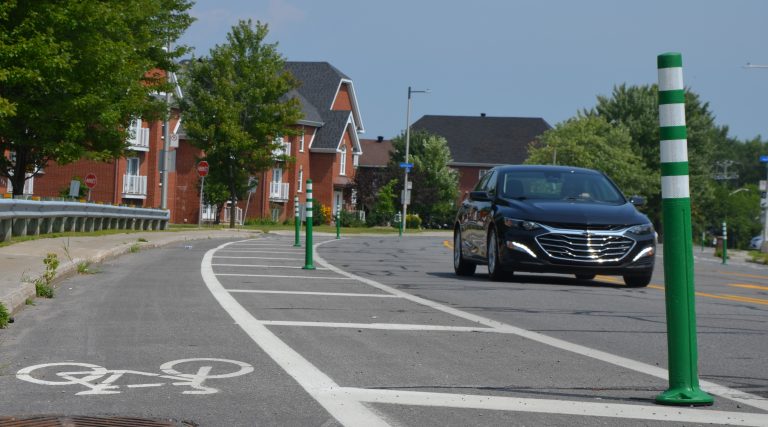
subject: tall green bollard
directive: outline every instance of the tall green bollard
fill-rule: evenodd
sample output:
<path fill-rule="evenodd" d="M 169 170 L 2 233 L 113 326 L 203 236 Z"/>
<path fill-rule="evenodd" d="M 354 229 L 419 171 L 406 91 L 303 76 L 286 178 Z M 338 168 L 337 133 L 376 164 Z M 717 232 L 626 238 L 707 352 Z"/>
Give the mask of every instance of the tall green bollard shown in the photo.
<path fill-rule="evenodd" d="M 727 225 L 725 221 L 722 224 L 722 237 L 723 235 L 722 244 L 722 264 L 727 264 L 727 245 L 728 241 L 727 232 Z"/>
<path fill-rule="evenodd" d="M 305 265 L 301 268 L 308 270 L 314 270 L 315 268 L 313 264 L 313 233 L 312 229 L 313 215 L 312 182 L 312 180 L 308 179 L 306 182 L 307 199 L 306 200 L 306 238 L 305 242 L 306 246 Z"/>
<path fill-rule="evenodd" d="M 340 217 L 341 213 L 340 209 L 340 205 L 337 204 L 336 211 L 336 216 L 335 220 L 336 224 L 336 239 L 340 239 L 340 221 L 341 223 Z"/>
<path fill-rule="evenodd" d="M 712 405 L 713 398 L 699 388 L 693 265 L 693 255 L 687 145 L 687 132 L 685 120 L 685 98 L 682 69 L 682 58 L 680 53 L 666 53 L 658 56 L 660 143 L 663 225 L 666 232 L 664 238 L 664 267 L 668 346 L 669 388 L 655 398 L 657 403 L 669 405 Z"/>
<path fill-rule="evenodd" d="M 299 206 L 299 196 L 295 195 L 294 199 L 295 229 L 295 238 L 294 247 L 300 247 L 300 230 L 301 222 Z"/>

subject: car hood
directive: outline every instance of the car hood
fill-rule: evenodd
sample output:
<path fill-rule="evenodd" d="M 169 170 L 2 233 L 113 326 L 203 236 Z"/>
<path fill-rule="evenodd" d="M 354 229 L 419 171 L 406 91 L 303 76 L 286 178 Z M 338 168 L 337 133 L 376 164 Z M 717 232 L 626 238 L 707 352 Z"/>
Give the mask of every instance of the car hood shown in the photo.
<path fill-rule="evenodd" d="M 521 219 L 545 223 L 598 225 L 614 224 L 619 225 L 630 225 L 650 222 L 645 215 L 639 213 L 633 205 L 629 203 L 617 205 L 580 201 L 526 200 L 521 201 L 511 200 L 508 205 L 512 210 L 520 212 L 516 216 Z"/>

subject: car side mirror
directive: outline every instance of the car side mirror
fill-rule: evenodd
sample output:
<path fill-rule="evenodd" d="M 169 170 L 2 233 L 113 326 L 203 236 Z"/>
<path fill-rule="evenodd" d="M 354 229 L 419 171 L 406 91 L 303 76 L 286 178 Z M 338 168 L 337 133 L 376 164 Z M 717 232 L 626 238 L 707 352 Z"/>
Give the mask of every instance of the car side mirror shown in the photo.
<path fill-rule="evenodd" d="M 486 191 L 471 191 L 470 194 L 470 198 L 471 200 L 482 201 L 490 201 L 491 199 L 489 193 Z"/>
<path fill-rule="evenodd" d="M 643 197 L 638 195 L 634 195 L 629 198 L 629 202 L 635 206 L 638 207 L 644 206 L 646 203 L 646 199 Z"/>

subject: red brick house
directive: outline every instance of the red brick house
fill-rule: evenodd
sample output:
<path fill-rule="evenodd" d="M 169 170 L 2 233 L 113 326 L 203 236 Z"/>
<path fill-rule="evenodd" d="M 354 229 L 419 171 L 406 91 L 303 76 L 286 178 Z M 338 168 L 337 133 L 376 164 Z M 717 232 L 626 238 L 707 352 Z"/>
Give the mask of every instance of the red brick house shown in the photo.
<path fill-rule="evenodd" d="M 295 158 L 295 162 L 287 163 L 277 160 L 272 169 L 259 175 L 256 190 L 238 204 L 238 208 L 245 211 L 245 218 L 269 218 L 282 222 L 294 217 L 294 195 L 298 195 L 301 206 L 306 203 L 306 180 L 312 178 L 314 204 L 331 207 L 334 214 L 338 205 L 345 210 L 354 210 L 356 195 L 352 186 L 359 157 L 362 153 L 358 134 L 364 131 L 352 80 L 327 62 L 287 62 L 286 67 L 301 83 L 300 87 L 285 95 L 300 100 L 303 118 L 294 125 L 301 135 L 282 138 L 284 150 Z M 156 208 L 161 205 L 161 179 L 160 164 L 163 147 L 163 123 L 159 121 L 149 123 L 138 118 L 132 125 L 132 135 L 128 142 L 127 154 L 122 158 L 109 162 L 82 160 L 67 165 L 47 164 L 42 175 L 29 180 L 27 187 L 32 195 L 44 197 L 58 197 L 63 190 L 68 189 L 70 180 L 93 173 L 97 176 L 97 184 L 91 194 L 91 201 Z M 171 223 L 197 223 L 199 216 L 199 180 L 195 166 L 204 153 L 188 143 L 178 112 L 174 108 L 169 126 L 171 143 L 168 197 L 167 205 L 171 211 Z M 181 96 L 181 91 L 177 90 L 175 96 Z"/>
<path fill-rule="evenodd" d="M 444 137 L 447 141 L 453 161 L 448 165 L 459 172 L 459 180 L 460 200 L 473 189 L 485 172 L 494 166 L 506 164 L 519 164 L 524 162 L 528 156 L 528 146 L 539 136 L 552 127 L 541 118 L 499 117 L 488 117 L 484 113 L 478 116 L 458 116 L 426 115 L 412 124 L 411 130 L 424 130 Z"/>

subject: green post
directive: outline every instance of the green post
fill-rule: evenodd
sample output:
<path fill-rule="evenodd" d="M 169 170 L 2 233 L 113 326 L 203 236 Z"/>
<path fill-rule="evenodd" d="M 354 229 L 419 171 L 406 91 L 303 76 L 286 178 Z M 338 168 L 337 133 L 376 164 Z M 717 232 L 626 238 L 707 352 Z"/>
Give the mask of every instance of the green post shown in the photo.
<path fill-rule="evenodd" d="M 305 242 L 306 246 L 305 265 L 301 268 L 308 270 L 314 270 L 315 268 L 313 264 L 313 233 L 312 229 L 313 215 L 312 183 L 311 178 L 306 181 L 306 224 L 306 238 Z"/>
<path fill-rule="evenodd" d="M 728 241 L 727 234 L 727 223 L 724 221 L 722 224 L 722 237 L 723 235 L 722 242 L 722 264 L 727 264 L 727 245 Z"/>
<path fill-rule="evenodd" d="M 301 222 L 299 206 L 299 196 L 295 195 L 294 199 L 295 229 L 295 238 L 294 247 L 300 247 L 300 227 Z"/>
<path fill-rule="evenodd" d="M 668 348 L 669 389 L 656 397 L 656 403 L 671 405 L 712 405 L 713 398 L 699 388 L 693 264 L 693 253 L 687 145 L 687 132 L 685 120 L 685 95 L 683 81 L 681 53 L 666 53 L 658 56 L 660 143 L 663 228 L 666 232 L 664 236 L 664 268 Z"/>
<path fill-rule="evenodd" d="M 336 239 L 340 239 L 340 221 L 341 223 L 340 216 L 341 212 L 340 211 L 340 205 L 337 204 L 336 209 L 336 216 L 335 220 L 336 224 Z"/>

